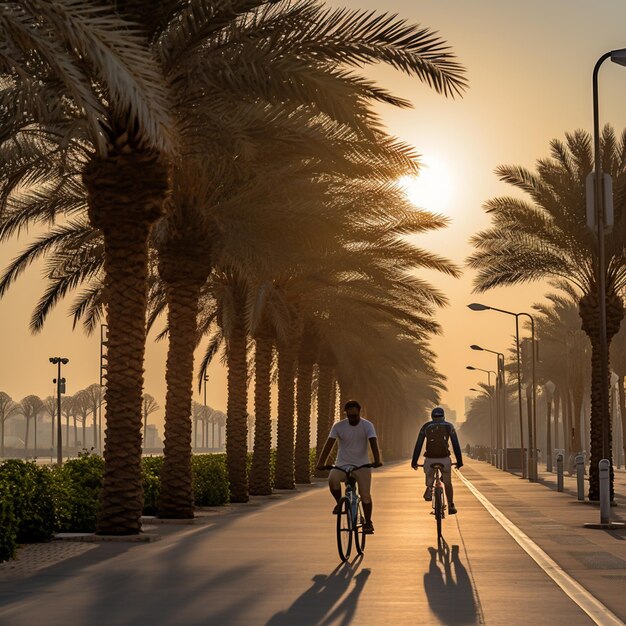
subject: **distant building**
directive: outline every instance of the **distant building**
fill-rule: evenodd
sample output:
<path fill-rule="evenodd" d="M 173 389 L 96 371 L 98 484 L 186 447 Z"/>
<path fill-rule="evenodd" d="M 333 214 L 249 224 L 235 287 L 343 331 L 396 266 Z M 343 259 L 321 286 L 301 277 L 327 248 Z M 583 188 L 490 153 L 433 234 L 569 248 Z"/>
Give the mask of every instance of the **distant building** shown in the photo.
<path fill-rule="evenodd" d="M 156 425 L 152 424 L 148 424 L 146 431 L 146 443 L 145 447 L 148 449 L 159 449 L 163 447 L 163 443 L 159 435 L 158 429 Z"/>

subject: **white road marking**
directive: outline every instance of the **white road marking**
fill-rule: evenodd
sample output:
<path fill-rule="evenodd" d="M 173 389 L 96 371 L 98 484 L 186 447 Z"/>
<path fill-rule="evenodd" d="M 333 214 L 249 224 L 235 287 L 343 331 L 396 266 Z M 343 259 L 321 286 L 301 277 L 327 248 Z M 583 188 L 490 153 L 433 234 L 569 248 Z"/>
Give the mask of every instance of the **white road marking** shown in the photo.
<path fill-rule="evenodd" d="M 462 473 L 455 469 L 456 474 L 465 485 L 492 516 L 513 538 L 522 548 L 565 593 L 599 626 L 626 626 L 624 622 L 620 619 L 587 590 L 568 574 L 531 539 L 518 527 L 512 522 L 483 495 Z"/>

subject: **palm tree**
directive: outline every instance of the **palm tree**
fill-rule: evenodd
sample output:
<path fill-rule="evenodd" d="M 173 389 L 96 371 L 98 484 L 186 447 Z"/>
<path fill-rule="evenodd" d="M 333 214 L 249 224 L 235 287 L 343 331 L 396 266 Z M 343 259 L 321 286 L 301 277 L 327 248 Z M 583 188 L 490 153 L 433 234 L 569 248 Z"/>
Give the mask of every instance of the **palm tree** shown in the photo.
<path fill-rule="evenodd" d="M 612 340 L 610 356 L 613 370 L 618 377 L 618 383 L 619 405 L 622 427 L 621 431 L 623 437 L 622 444 L 624 452 L 624 458 L 626 458 L 626 397 L 624 385 L 626 374 L 626 325 L 622 324 L 619 331 Z"/>
<path fill-rule="evenodd" d="M 58 170 L 47 167 L 47 157 L 69 152 L 82 152 L 82 177 L 86 189 L 91 224 L 102 231 L 107 289 L 109 344 L 106 465 L 98 533 L 130 534 L 139 532 L 142 506 L 140 457 L 141 453 L 141 396 L 145 327 L 145 303 L 146 243 L 151 225 L 160 215 L 169 186 L 167 165 L 162 156 L 168 145 L 168 120 L 165 83 L 145 36 L 139 34 L 138 21 L 148 34 L 163 17 L 163 11 L 133 3 L 122 6 L 113 2 L 95 6 L 89 2 L 60 1 L 52 3 L 38 2 L 4 7 L 5 33 L 11 49 L 1 64 L 8 81 L 2 97 L 13 103 L 6 111 L 2 127 L 17 138 L 14 144 L 33 143 L 41 158 L 35 161 L 38 179 L 50 182 Z M 33 181 L 31 169 L 20 167 L 7 180 L 8 187 L 17 188 L 24 179 Z M 29 29 L 29 37 L 24 36 L 25 23 Z M 30 142 L 23 138 L 31 134 L 34 138 Z"/>
<path fill-rule="evenodd" d="M 160 409 L 160 407 L 154 398 L 151 394 L 144 393 L 143 398 L 142 410 L 143 420 L 143 448 L 146 449 L 147 434 L 148 416 Z"/>
<path fill-rule="evenodd" d="M 602 455 L 603 420 L 601 403 L 602 387 L 608 389 L 609 381 L 601 378 L 599 316 L 596 275 L 597 261 L 594 239 L 586 224 L 585 178 L 593 168 L 591 136 L 583 130 L 566 135 L 566 143 L 554 139 L 551 144 L 551 158 L 538 161 L 536 173 L 520 167 L 501 166 L 496 170 L 499 178 L 528 194 L 533 202 L 507 197 L 499 197 L 486 202 L 485 209 L 493 218 L 493 227 L 474 236 L 472 241 L 477 250 L 469 259 L 469 266 L 479 271 L 474 285 L 477 291 L 549 277 L 559 279 L 573 285 L 579 292 L 578 304 L 583 329 L 590 339 L 592 348 L 592 370 L 591 457 L 589 495 L 590 500 L 599 500 L 598 464 Z M 619 294 L 626 284 L 625 242 L 626 236 L 623 186 L 626 181 L 626 133 L 618 141 L 613 130 L 608 126 L 603 129 L 601 141 L 603 166 L 615 182 L 615 227 L 607 237 L 606 299 L 607 313 L 607 339 L 609 343 L 619 329 L 623 314 L 623 303 Z"/>
<path fill-rule="evenodd" d="M 28 395 L 20 401 L 20 411 L 25 419 L 26 423 L 24 446 L 26 451 L 28 448 L 29 432 L 31 420 L 34 421 L 36 430 L 36 421 L 37 417 L 43 410 L 43 403 L 39 397 L 35 395 Z M 35 436 L 35 444 L 36 442 L 36 434 Z"/>
<path fill-rule="evenodd" d="M 19 404 L 15 403 L 6 392 L 0 391 L 0 458 L 4 458 L 5 454 L 5 424 L 7 420 L 18 413 L 19 413 L 20 408 Z"/>

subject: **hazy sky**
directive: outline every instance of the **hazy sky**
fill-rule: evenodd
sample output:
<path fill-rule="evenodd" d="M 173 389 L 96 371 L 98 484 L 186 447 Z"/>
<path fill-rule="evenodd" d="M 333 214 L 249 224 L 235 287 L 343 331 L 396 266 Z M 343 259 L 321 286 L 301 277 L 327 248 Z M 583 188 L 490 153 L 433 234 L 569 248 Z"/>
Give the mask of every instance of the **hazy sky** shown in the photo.
<path fill-rule="evenodd" d="M 439 233 L 420 237 L 420 244 L 462 264 L 471 250 L 468 241 L 471 234 L 489 225 L 480 205 L 490 197 L 512 192 L 512 188 L 498 182 L 492 172 L 499 163 L 532 166 L 537 158 L 548 156 L 549 141 L 577 128 L 592 129 L 591 72 L 596 59 L 605 51 L 626 46 L 626 3 L 606 0 L 528 0 L 519 3 L 506 0 L 443 0 L 420 2 L 413 0 L 387 0 L 383 9 L 437 30 L 447 40 L 467 68 L 471 87 L 463 99 L 445 100 L 417 81 L 382 67 L 366 70 L 386 87 L 414 103 L 414 110 L 400 111 L 387 107 L 381 110 L 390 131 L 416 146 L 430 168 L 424 175 L 424 184 L 411 190 L 421 206 L 446 213 L 452 220 L 451 227 Z M 29 314 L 44 288 L 35 265 L 10 291 L 0 303 L 1 346 L 0 387 L 17 400 L 32 392 L 42 396 L 52 394 L 55 371 L 47 359 L 54 354 L 71 358 L 65 371 L 69 394 L 98 380 L 99 338 L 86 338 L 80 330 L 72 334 L 65 307 L 58 308 L 41 334 L 33 338 L 28 331 Z M 543 284 L 501 289 L 478 296 L 472 295 L 472 274 L 466 270 L 461 281 L 428 275 L 449 297 L 451 305 L 437 316 L 445 332 L 433 342 L 440 370 L 448 377 L 448 390 L 443 400 L 463 414 L 463 399 L 480 378 L 464 369 L 469 364 L 493 370 L 496 357 L 470 351 L 468 346 L 473 343 L 504 352 L 514 331 L 513 318 L 491 312 L 471 313 L 465 306 L 473 300 L 516 311 L 527 310 L 544 292 Z M 601 123 L 611 122 L 619 131 L 626 125 L 626 69 L 607 62 L 602 68 L 600 86 Z M 146 388 L 163 405 L 166 343 L 154 344 L 152 336 L 147 349 Z M 225 409 L 225 374 L 217 363 L 211 368 L 207 402 L 217 408 Z M 26 238 L 0 248 L 1 267 L 22 248 Z M 334 5 L 378 10 L 381 3 L 370 0 L 348 0 Z M 162 411 L 154 416 L 162 420 Z"/>

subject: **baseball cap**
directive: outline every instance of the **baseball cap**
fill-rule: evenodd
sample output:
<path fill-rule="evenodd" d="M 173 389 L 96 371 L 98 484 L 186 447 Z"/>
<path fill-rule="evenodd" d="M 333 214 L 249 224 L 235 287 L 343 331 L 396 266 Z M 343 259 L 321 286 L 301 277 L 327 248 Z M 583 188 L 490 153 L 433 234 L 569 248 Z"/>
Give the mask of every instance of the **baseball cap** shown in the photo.
<path fill-rule="evenodd" d="M 431 414 L 431 418 L 441 417 L 445 417 L 445 413 L 443 408 L 441 407 L 436 407 L 432 410 Z"/>

